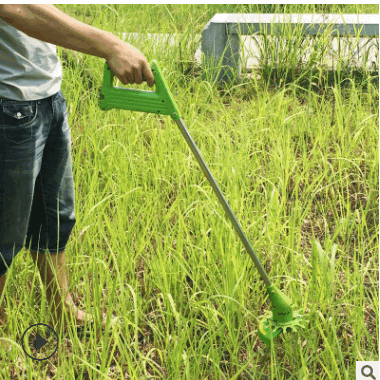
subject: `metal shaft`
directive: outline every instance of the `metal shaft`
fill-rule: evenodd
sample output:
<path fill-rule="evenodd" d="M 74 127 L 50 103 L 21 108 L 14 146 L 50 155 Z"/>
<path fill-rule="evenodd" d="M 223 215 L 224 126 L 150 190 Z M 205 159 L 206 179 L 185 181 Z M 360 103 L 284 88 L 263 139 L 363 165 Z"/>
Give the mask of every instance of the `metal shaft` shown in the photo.
<path fill-rule="evenodd" d="M 184 124 L 181 118 L 175 121 L 179 127 L 181 132 L 189 146 L 196 158 L 202 170 L 205 175 L 223 207 L 232 224 L 240 238 L 243 244 L 253 261 L 267 287 L 271 286 L 271 282 L 267 274 L 246 237 L 240 225 L 236 219 L 232 211 L 229 206 L 216 182 L 203 159 L 202 156 Z"/>

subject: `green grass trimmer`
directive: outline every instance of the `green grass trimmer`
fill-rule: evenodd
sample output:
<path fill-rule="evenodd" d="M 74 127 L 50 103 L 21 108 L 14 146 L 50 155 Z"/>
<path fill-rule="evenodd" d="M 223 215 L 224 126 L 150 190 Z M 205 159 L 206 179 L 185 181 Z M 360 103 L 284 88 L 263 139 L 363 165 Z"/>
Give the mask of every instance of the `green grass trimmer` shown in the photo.
<path fill-rule="evenodd" d="M 169 115 L 176 123 L 198 162 L 242 242 L 253 261 L 260 274 L 260 275 L 266 286 L 272 306 L 272 312 L 267 313 L 258 326 L 258 332 L 260 339 L 269 346 L 278 335 L 289 331 L 296 332 L 299 328 L 303 328 L 306 320 L 301 314 L 297 312 L 290 299 L 286 296 L 272 283 L 241 228 L 225 199 L 215 180 L 209 170 L 192 138 L 191 137 L 181 118 L 179 110 L 163 77 L 157 63 L 154 59 L 150 64 L 154 77 L 156 91 L 146 91 L 113 86 L 114 74 L 105 61 L 103 84 L 100 95 L 100 108 L 105 111 L 113 108 L 131 110 L 158 114 L 163 115 Z"/>

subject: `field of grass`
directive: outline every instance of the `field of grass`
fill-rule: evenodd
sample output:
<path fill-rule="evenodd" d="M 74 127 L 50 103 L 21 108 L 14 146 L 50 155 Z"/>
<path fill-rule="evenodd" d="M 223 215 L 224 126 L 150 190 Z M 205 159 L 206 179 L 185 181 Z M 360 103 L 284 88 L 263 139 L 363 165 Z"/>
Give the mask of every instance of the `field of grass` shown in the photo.
<path fill-rule="evenodd" d="M 181 71 L 178 48 L 152 45 L 148 40 L 142 45 L 136 45 L 148 59 L 158 61 L 187 127 L 254 249 L 272 280 L 307 316 L 308 322 L 304 331 L 279 337 L 269 350 L 257 336 L 258 321 L 270 307 L 265 286 L 176 125 L 169 116 L 118 110 L 102 111 L 99 107 L 99 90 L 103 80 L 104 59 L 58 50 L 65 67 L 62 89 L 67 101 L 71 127 L 77 222 L 66 250 L 73 300 L 84 310 L 101 310 L 122 318 L 122 323 L 114 329 L 83 339 L 73 336 L 60 342 L 59 352 L 46 362 L 35 362 L 25 356 L 17 340 L 30 324 L 47 322 L 46 299 L 30 257 L 22 250 L 9 272 L 10 279 L 6 294 L 8 318 L 11 322 L 17 357 L 0 365 L 0 378 L 49 379 L 191 379 L 350 380 L 354 378 L 356 360 L 379 360 L 379 100 L 378 71 L 356 73 L 337 70 L 329 77 L 316 67 L 305 66 L 297 75 L 280 82 L 272 75 L 254 75 L 238 84 L 218 88 L 198 75 Z M 57 7 L 75 18 L 111 32 L 185 33 L 190 44 L 193 33 L 199 33 L 215 12 L 379 13 L 378 5 L 295 5 L 286 7 L 265 5 L 69 5 Z M 151 90 L 144 84 L 129 87 Z M 187 58 L 192 52 L 182 50 Z"/>

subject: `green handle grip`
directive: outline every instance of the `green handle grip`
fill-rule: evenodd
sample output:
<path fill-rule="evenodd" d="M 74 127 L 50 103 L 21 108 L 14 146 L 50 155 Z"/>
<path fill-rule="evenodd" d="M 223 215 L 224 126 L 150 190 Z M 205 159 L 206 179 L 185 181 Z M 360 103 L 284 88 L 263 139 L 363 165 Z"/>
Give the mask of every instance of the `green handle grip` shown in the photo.
<path fill-rule="evenodd" d="M 113 108 L 160 114 L 169 115 L 174 120 L 179 120 L 181 117 L 177 106 L 163 76 L 156 60 L 152 60 L 150 64 L 154 77 L 156 91 L 146 91 L 113 86 L 113 80 L 115 75 L 108 65 L 105 61 L 103 82 L 100 95 L 100 108 L 105 111 Z"/>

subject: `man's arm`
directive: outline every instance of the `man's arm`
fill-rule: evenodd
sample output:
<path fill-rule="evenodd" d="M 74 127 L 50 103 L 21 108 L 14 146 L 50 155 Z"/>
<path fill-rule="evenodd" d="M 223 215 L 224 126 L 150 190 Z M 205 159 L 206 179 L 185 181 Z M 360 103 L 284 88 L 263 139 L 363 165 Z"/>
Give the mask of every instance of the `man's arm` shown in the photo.
<path fill-rule="evenodd" d="M 91 26 L 81 22 L 69 16 L 55 7 L 47 4 L 37 5 L 0 4 L 0 17 L 17 29 L 32 37 L 42 41 L 106 59 L 109 65 L 116 75 L 124 84 L 131 83 L 142 84 L 142 73 L 147 80 L 149 87 L 154 84 L 153 74 L 144 56 L 135 48 L 131 45 L 121 40 L 111 33 Z"/>
<path fill-rule="evenodd" d="M 117 37 L 105 31 L 98 29 L 74 19 L 59 10 L 55 7 L 48 5 L 25 5 L 7 4 L 5 5 L 0 5 L 0 16 L 7 22 L 19 30 L 32 37 L 52 44 L 62 46 L 66 48 L 107 59 L 112 51 L 112 45 L 119 43 Z"/>

